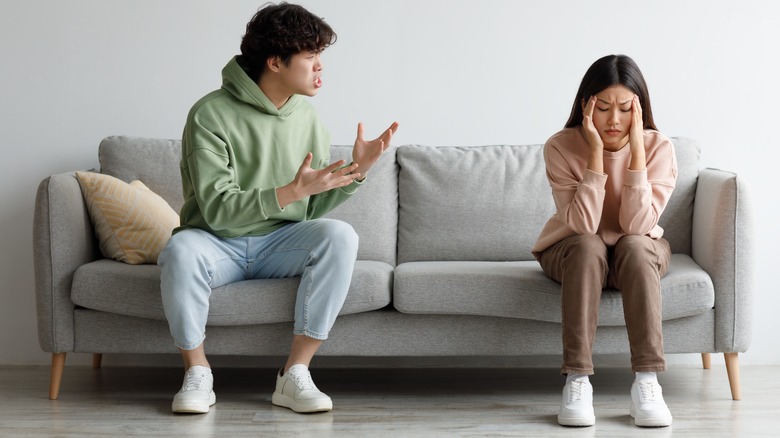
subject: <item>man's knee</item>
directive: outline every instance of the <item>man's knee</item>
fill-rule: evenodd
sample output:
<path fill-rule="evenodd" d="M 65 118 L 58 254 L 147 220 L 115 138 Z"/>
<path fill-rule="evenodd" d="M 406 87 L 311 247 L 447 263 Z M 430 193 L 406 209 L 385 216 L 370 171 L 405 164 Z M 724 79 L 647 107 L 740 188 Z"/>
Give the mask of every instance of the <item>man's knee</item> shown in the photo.
<path fill-rule="evenodd" d="M 357 252 L 359 238 L 353 227 L 349 224 L 340 220 L 328 219 L 319 220 L 318 229 L 323 241 L 327 241 L 329 245 L 344 251 Z"/>
<path fill-rule="evenodd" d="M 195 235 L 187 231 L 183 231 L 171 236 L 158 258 L 158 264 L 161 268 L 185 265 L 192 266 L 202 250 Z"/>

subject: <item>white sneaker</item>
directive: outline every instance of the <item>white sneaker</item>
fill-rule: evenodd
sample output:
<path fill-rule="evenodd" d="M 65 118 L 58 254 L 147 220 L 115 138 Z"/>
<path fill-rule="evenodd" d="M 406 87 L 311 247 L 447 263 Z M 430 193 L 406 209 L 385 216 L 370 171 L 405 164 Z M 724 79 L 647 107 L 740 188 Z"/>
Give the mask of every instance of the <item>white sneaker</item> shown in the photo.
<path fill-rule="evenodd" d="M 312 379 L 308 369 L 304 364 L 296 364 L 289 368 L 285 375 L 277 374 L 276 389 L 272 397 L 272 404 L 279 406 L 286 407 L 298 413 L 305 413 L 329 411 L 332 410 L 332 401 L 329 396 L 319 391 Z"/>
<path fill-rule="evenodd" d="M 564 386 L 562 398 L 562 404 L 558 416 L 558 421 L 560 425 L 567 426 L 591 426 L 595 424 L 595 416 L 593 406 L 593 390 L 592 386 L 587 378 L 583 376 L 582 378 L 573 379 Z"/>
<path fill-rule="evenodd" d="M 185 374 L 183 384 L 181 389 L 174 397 L 171 410 L 175 413 L 205 413 L 209 412 L 209 407 L 215 404 L 216 398 L 213 388 L 213 376 L 210 368 L 203 366 L 196 365 L 189 368 Z"/>
<path fill-rule="evenodd" d="M 672 422 L 672 416 L 662 396 L 662 389 L 659 383 L 654 380 L 635 380 L 631 388 L 631 397 L 630 414 L 635 420 L 636 426 L 651 427 L 661 427 L 670 426 Z"/>

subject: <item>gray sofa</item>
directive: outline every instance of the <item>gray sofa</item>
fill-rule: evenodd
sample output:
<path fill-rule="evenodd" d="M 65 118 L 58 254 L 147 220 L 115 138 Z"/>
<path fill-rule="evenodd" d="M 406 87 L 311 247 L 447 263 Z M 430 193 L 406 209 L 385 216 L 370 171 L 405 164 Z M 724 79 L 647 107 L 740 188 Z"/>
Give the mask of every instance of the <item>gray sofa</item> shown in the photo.
<path fill-rule="evenodd" d="M 541 145 L 452 147 L 404 145 L 387 151 L 356 195 L 328 215 L 351 223 L 361 238 L 358 259 L 346 304 L 319 356 L 426 357 L 512 356 L 561 354 L 560 285 L 546 278 L 529 251 L 554 207 L 544 168 Z M 163 312 L 157 265 L 129 265 L 102 257 L 78 183 L 72 172 L 48 177 L 39 186 L 35 205 L 33 239 L 39 342 L 44 351 L 53 353 L 50 398 L 57 399 L 66 352 L 93 352 L 97 368 L 103 353 L 176 353 Z M 660 222 L 674 253 L 668 275 L 662 280 L 665 347 L 667 353 L 702 353 L 705 368 L 709 367 L 709 352 L 725 352 L 733 399 L 740 399 L 738 353 L 746 351 L 751 341 L 752 275 L 752 226 L 750 202 L 744 180 L 731 172 L 699 168 L 699 147 L 691 139 L 675 138 L 679 170 L 678 186 Z M 209 355 L 285 356 L 288 352 L 297 279 L 242 281 L 213 290 L 206 344 Z M 112 136 L 102 141 L 99 148 L 100 171 L 127 181 L 138 179 L 166 199 L 177 212 L 182 202 L 179 168 L 179 141 Z M 604 291 L 595 348 L 596 354 L 629 352 L 619 291 Z M 351 147 L 333 146 L 332 159 L 349 158 Z"/>

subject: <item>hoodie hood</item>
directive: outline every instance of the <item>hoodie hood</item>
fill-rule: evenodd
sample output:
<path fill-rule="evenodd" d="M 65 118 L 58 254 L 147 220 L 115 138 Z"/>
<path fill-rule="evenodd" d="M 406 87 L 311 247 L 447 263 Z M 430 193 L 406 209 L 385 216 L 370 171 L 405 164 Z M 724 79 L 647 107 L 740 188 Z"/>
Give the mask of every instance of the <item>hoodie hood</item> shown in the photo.
<path fill-rule="evenodd" d="M 223 81 L 222 88 L 237 99 L 250 105 L 267 114 L 282 117 L 287 117 L 292 113 L 302 100 L 302 97 L 298 95 L 292 95 L 288 101 L 279 109 L 274 105 L 240 65 L 237 56 L 231 59 L 222 71 L 222 77 Z"/>

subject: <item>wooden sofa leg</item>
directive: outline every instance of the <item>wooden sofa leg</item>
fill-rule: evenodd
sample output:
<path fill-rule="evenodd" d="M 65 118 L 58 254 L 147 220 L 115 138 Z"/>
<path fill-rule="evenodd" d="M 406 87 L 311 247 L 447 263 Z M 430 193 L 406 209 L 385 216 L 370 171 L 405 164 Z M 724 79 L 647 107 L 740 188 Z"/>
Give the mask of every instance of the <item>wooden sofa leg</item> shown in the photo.
<path fill-rule="evenodd" d="M 738 357 L 738 353 L 724 353 L 724 357 L 733 400 L 741 400 L 741 394 L 740 375 Z"/>
<path fill-rule="evenodd" d="M 60 353 L 52 353 L 51 372 L 49 396 L 50 401 L 58 399 L 59 392 L 66 355 L 65 351 Z"/>
<path fill-rule="evenodd" d="M 100 369 L 102 364 L 102 354 L 100 353 L 94 353 L 93 356 L 92 363 L 93 369 Z"/>
<path fill-rule="evenodd" d="M 703 369 L 707 369 L 707 370 L 711 369 L 711 358 L 710 353 L 701 353 L 702 359 Z"/>

